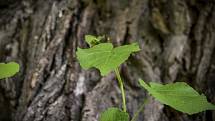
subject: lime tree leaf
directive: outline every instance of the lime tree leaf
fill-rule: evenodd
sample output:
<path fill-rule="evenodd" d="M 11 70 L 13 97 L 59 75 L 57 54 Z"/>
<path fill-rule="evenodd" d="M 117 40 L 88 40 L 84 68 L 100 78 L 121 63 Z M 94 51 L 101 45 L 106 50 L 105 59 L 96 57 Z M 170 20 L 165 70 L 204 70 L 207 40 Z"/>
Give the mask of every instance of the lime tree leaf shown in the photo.
<path fill-rule="evenodd" d="M 85 40 L 90 46 L 91 47 L 97 44 L 99 44 L 102 38 L 101 36 L 97 37 L 92 35 L 85 35 Z"/>
<path fill-rule="evenodd" d="M 201 95 L 191 87 L 187 84 L 183 82 L 178 82 L 170 84 L 163 85 L 158 83 L 153 83 L 151 82 L 148 86 L 143 80 L 139 80 L 140 85 L 144 87 L 153 97 L 162 103 L 170 106 L 179 111 L 190 114 L 190 115 L 193 114 L 206 110 L 215 110 L 215 105 L 212 104 L 208 102 L 207 101 L 206 97 L 202 94 Z"/>
<path fill-rule="evenodd" d="M 129 121 L 129 117 L 128 113 L 124 112 L 117 108 L 110 108 L 105 111 L 100 115 L 99 121 Z"/>
<path fill-rule="evenodd" d="M 76 54 L 81 66 L 85 69 L 90 69 L 88 68 L 94 67 L 100 70 L 102 76 L 106 75 L 111 71 L 115 69 L 122 63 L 126 60 L 127 60 L 130 55 L 132 52 L 136 52 L 140 50 L 138 45 L 139 44 L 135 43 L 128 45 L 121 46 L 114 48 L 113 49 L 113 45 L 110 43 L 102 43 L 97 45 L 96 45 L 91 48 L 87 49 L 84 49 L 78 48 Z"/>
<path fill-rule="evenodd" d="M 12 76 L 16 74 L 19 70 L 19 64 L 18 64 L 14 62 L 9 62 L 11 63 L 0 63 L 0 79 L 7 78 Z"/>

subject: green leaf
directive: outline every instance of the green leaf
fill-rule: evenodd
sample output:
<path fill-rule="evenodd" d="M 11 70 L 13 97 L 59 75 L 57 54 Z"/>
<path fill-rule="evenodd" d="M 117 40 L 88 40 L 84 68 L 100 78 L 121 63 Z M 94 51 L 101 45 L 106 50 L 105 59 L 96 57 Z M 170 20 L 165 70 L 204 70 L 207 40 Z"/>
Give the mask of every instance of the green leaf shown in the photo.
<path fill-rule="evenodd" d="M 177 83 L 163 85 L 158 83 L 153 83 L 151 82 L 148 86 L 143 80 L 139 80 L 140 85 L 144 87 L 153 97 L 162 103 L 170 106 L 179 111 L 190 114 L 190 115 L 193 114 L 206 110 L 215 110 L 215 105 L 212 104 L 208 102 L 207 101 L 206 97 L 203 94 L 201 95 L 191 87 L 187 84 L 183 82 L 175 82 Z"/>
<path fill-rule="evenodd" d="M 110 108 L 105 111 L 100 115 L 99 121 L 129 121 L 129 117 L 128 113 L 124 112 L 117 108 Z"/>
<path fill-rule="evenodd" d="M 102 43 L 97 45 L 96 45 L 91 48 L 87 49 L 84 49 L 78 48 L 76 54 L 81 66 L 85 69 L 90 69 L 88 68 L 94 67 L 100 70 L 102 76 L 107 75 L 108 73 L 116 68 L 122 63 L 126 60 L 127 60 L 129 56 L 132 52 L 136 52 L 140 50 L 138 45 L 139 44 L 135 43 L 128 45 L 121 46 L 114 48 L 112 47 L 114 46 L 110 43 Z"/>
<path fill-rule="evenodd" d="M 91 47 L 95 45 L 99 44 L 102 38 L 102 36 L 97 37 L 92 35 L 85 35 L 85 40 L 90 46 Z"/>
<path fill-rule="evenodd" d="M 6 64 L 4 63 L 0 63 L 0 79 L 7 78 L 12 76 L 16 74 L 19 70 L 19 64 L 15 63 L 16 62 L 11 62 Z"/>

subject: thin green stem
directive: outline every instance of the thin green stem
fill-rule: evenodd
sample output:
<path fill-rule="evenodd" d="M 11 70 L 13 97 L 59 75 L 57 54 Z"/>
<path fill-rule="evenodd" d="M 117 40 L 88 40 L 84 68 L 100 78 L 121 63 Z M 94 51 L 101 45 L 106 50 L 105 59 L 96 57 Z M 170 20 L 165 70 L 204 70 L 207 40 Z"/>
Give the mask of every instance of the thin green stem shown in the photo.
<path fill-rule="evenodd" d="M 127 109 L 126 108 L 126 101 L 124 87 L 123 82 L 120 75 L 118 68 L 116 68 L 115 71 L 117 78 L 121 91 L 123 104 L 123 110 L 125 113 Z"/>
<path fill-rule="evenodd" d="M 140 113 L 143 109 L 145 106 L 145 104 L 149 101 L 146 99 L 139 109 L 136 111 L 131 121 L 136 121 L 136 120 Z"/>

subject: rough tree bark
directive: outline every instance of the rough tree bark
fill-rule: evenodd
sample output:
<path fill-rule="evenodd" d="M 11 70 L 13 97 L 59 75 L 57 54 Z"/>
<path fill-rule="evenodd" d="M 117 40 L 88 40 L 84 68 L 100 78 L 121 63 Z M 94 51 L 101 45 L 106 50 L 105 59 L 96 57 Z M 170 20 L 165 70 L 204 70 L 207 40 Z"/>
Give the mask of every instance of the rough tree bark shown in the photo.
<path fill-rule="evenodd" d="M 17 61 L 21 66 L 21 72 L 13 78 L 0 81 L 0 121 L 97 121 L 100 112 L 111 106 L 121 107 L 121 96 L 114 73 L 112 73 L 105 77 L 101 77 L 96 69 L 82 70 L 77 61 L 75 53 L 77 46 L 82 47 L 88 47 L 83 39 L 85 34 L 103 35 L 104 34 L 110 37 L 114 45 L 120 45 L 137 41 L 143 51 L 131 56 L 127 62 L 121 66 L 121 73 L 125 82 L 128 110 L 131 117 L 146 98 L 150 99 L 144 110 L 140 115 L 138 121 L 210 121 L 215 120 L 215 111 L 207 111 L 191 116 L 181 113 L 161 104 L 150 97 L 146 93 L 138 84 L 137 80 L 141 78 L 147 81 L 152 81 L 164 83 L 179 81 L 184 81 L 188 83 L 196 89 L 206 94 L 208 98 L 211 102 L 215 103 L 215 36 L 215 4 L 214 0 L 0 0 L 0 62 Z"/>

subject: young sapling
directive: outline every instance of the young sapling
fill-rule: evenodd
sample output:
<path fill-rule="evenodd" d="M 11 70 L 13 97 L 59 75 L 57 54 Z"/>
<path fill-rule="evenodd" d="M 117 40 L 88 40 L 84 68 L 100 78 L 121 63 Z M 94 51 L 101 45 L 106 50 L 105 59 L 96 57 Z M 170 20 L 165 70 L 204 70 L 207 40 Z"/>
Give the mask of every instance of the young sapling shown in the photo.
<path fill-rule="evenodd" d="M 104 76 L 108 75 L 111 71 L 115 72 L 121 91 L 123 108 L 122 110 L 117 108 L 110 108 L 103 112 L 100 116 L 99 121 L 129 121 L 129 114 L 127 113 L 125 93 L 123 83 L 118 69 L 121 64 L 127 60 L 131 53 L 141 51 L 137 43 L 133 43 L 128 45 L 119 46 L 114 48 L 112 43 L 100 43 L 101 37 L 96 37 L 92 35 L 86 35 L 85 40 L 91 47 L 87 49 L 78 48 L 76 53 L 78 61 L 79 61 L 82 68 L 87 69 L 94 67 L 98 69 L 103 77 Z M 163 85 L 158 83 L 152 83 L 146 84 L 143 80 L 139 80 L 140 85 L 146 89 L 154 98 L 164 104 L 168 105 L 173 108 L 177 110 L 191 115 L 202 111 L 209 110 L 215 110 L 215 106 L 207 101 L 206 97 L 202 93 L 201 95 L 191 87 L 187 84 L 183 82 L 178 82 L 170 84 Z M 135 114 L 131 120 L 131 121 L 135 121 L 138 115 L 142 110 L 144 105 L 142 105 L 139 110 Z"/>

